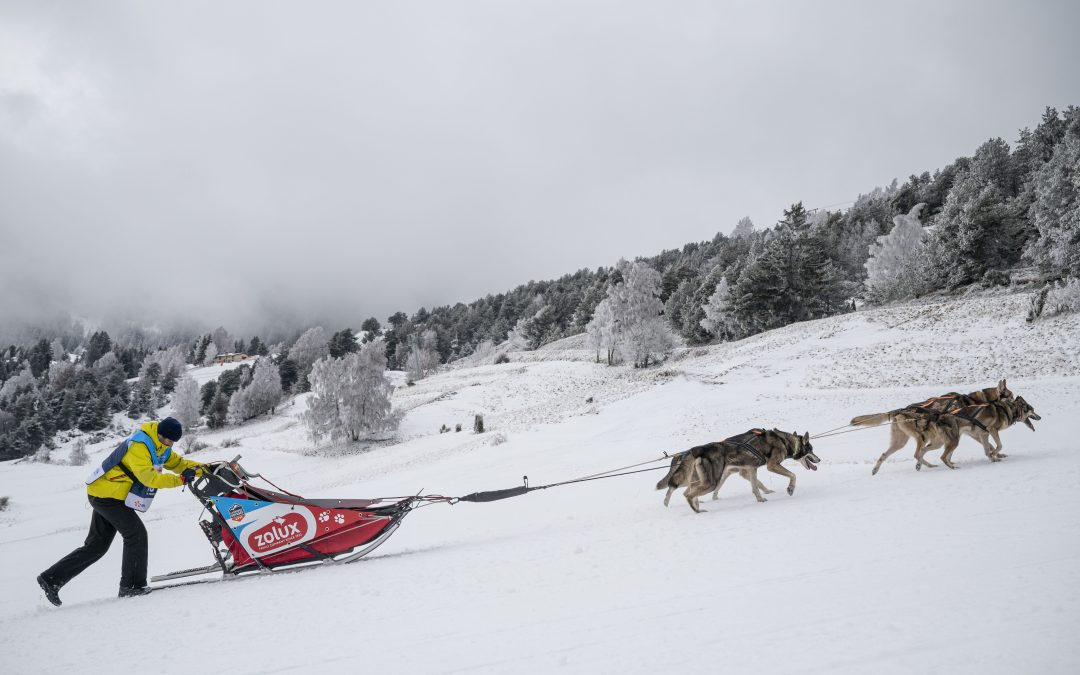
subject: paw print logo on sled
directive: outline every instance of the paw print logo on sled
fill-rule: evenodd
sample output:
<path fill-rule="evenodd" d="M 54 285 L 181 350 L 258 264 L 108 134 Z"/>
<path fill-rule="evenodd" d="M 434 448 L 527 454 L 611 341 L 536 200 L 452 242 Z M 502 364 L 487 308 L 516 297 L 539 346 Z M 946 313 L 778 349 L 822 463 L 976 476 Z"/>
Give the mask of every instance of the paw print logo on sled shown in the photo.
<path fill-rule="evenodd" d="M 329 521 L 330 515 L 329 511 L 324 511 L 319 514 L 318 518 L 320 522 L 325 523 Z"/>
<path fill-rule="evenodd" d="M 339 513 L 334 516 L 334 521 L 339 525 L 341 525 L 345 523 L 345 519 L 344 515 Z"/>

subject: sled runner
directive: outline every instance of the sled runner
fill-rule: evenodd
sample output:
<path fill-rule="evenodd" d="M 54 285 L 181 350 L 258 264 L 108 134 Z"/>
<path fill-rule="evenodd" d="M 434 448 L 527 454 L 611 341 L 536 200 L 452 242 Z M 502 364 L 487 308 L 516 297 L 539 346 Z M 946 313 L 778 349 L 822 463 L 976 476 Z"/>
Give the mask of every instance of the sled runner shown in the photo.
<path fill-rule="evenodd" d="M 386 499 L 306 499 L 295 494 L 253 486 L 251 481 L 262 476 L 244 471 L 238 456 L 231 461 L 208 464 L 205 473 L 190 484 L 190 491 L 205 508 L 199 523 L 213 550 L 216 562 L 210 565 L 153 577 L 151 581 L 158 582 L 219 572 L 226 578 L 254 572 L 265 572 L 331 563 L 348 563 L 359 559 L 383 543 L 400 525 L 402 519 L 424 498 L 417 496 Z"/>

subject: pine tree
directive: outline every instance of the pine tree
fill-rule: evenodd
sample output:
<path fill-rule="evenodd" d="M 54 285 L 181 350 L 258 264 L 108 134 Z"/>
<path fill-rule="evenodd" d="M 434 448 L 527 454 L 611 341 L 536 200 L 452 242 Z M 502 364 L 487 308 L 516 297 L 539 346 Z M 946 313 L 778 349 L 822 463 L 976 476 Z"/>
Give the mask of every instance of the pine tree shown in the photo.
<path fill-rule="evenodd" d="M 1032 202 L 1029 213 L 1036 235 L 1028 244 L 1023 256 L 1049 275 L 1080 275 L 1080 108 L 1070 107 L 1066 114 L 1067 127 L 1061 132 L 1062 139 L 1053 147 L 1049 159 L 1034 172 L 1031 182 Z"/>
<path fill-rule="evenodd" d="M 211 339 L 209 333 L 198 340 L 196 350 L 192 363 L 197 366 L 204 364 L 207 360 L 207 349 L 210 344 Z"/>
<path fill-rule="evenodd" d="M 107 353 L 112 349 L 112 342 L 107 332 L 103 331 L 93 333 L 87 347 L 82 357 L 82 363 L 86 366 L 92 366 L 96 361 Z"/>
<path fill-rule="evenodd" d="M 142 415 L 153 416 L 155 412 L 155 405 L 154 386 L 150 378 L 145 377 L 140 379 L 133 389 L 127 413 L 131 419 L 139 419 Z"/>
<path fill-rule="evenodd" d="M 1014 160 L 1010 157 L 1008 145 L 1000 139 L 993 139 L 980 146 L 967 169 L 959 172 L 936 222 L 934 235 L 929 244 L 935 285 L 953 288 L 981 279 L 986 271 L 1003 269 L 1017 261 L 1024 226 L 1021 221 L 1020 202 L 1013 199 L 1017 194 L 1019 181 Z"/>
<path fill-rule="evenodd" d="M 207 427 L 215 429 L 225 426 L 229 409 L 229 395 L 224 392 L 219 388 L 215 393 L 207 412 Z"/>
<path fill-rule="evenodd" d="M 266 356 L 270 353 L 268 349 L 258 336 L 254 336 L 248 346 L 247 354 L 258 356 Z"/>
<path fill-rule="evenodd" d="M 179 378 L 179 374 L 175 368 L 169 368 L 162 377 L 160 386 L 162 391 L 165 393 L 171 393 L 174 391 Z"/>
<path fill-rule="evenodd" d="M 738 221 L 732 233 L 732 238 L 749 238 L 754 232 L 754 225 L 752 221 L 749 217 L 744 217 Z"/>
<path fill-rule="evenodd" d="M 333 358 L 339 358 L 347 354 L 356 352 L 359 348 L 357 341 L 353 332 L 350 328 L 346 328 L 334 334 L 330 339 L 328 345 L 328 349 L 329 355 Z"/>
<path fill-rule="evenodd" d="M 109 409 L 110 399 L 106 391 L 102 390 L 97 392 L 87 402 L 78 420 L 77 425 L 80 430 L 86 432 L 99 430 L 108 426 L 110 420 Z"/>
<path fill-rule="evenodd" d="M 53 358 L 52 353 L 52 349 L 48 341 L 42 338 L 31 349 L 28 355 L 28 362 L 34 377 L 39 377 L 48 370 L 50 364 Z"/>
<path fill-rule="evenodd" d="M 293 392 L 299 376 L 297 362 L 289 358 L 281 358 L 277 364 L 281 386 L 283 392 Z"/>

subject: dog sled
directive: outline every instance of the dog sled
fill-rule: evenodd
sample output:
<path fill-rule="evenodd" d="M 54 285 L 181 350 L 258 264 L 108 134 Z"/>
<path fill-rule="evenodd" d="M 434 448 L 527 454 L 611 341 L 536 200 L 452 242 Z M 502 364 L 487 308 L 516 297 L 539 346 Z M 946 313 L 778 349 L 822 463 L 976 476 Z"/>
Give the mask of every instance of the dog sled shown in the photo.
<path fill-rule="evenodd" d="M 220 572 L 226 578 L 327 564 L 345 564 L 361 559 L 387 540 L 419 502 L 445 499 L 418 496 L 370 499 L 307 499 L 295 494 L 254 485 L 253 479 L 267 480 L 244 469 L 236 456 L 232 461 L 209 463 L 202 475 L 190 484 L 190 492 L 204 508 L 198 524 L 211 546 L 215 560 L 214 564 L 152 577 L 150 582 L 157 583 Z"/>

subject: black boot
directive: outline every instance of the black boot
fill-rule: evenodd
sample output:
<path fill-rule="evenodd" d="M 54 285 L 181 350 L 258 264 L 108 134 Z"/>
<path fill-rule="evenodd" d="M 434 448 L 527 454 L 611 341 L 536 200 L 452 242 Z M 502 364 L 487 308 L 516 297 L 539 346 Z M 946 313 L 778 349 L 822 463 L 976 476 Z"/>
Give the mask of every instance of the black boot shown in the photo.
<path fill-rule="evenodd" d="M 149 586 L 137 587 L 128 587 L 120 586 L 118 597 L 123 598 L 140 596 L 149 594 L 152 590 Z"/>
<path fill-rule="evenodd" d="M 62 603 L 58 594 L 60 587 L 48 581 L 42 574 L 37 577 L 37 582 L 44 592 L 49 602 L 55 606 L 61 606 Z"/>

